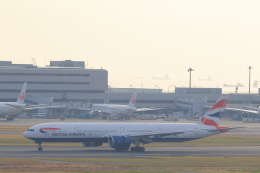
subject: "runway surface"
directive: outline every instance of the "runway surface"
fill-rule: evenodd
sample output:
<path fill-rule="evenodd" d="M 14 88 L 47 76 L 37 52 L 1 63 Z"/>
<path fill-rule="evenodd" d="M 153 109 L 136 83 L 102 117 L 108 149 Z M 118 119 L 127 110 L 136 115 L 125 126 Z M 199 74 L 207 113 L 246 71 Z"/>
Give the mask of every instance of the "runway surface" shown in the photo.
<path fill-rule="evenodd" d="M 88 148 L 73 146 L 61 146 L 63 147 L 55 146 L 44 146 L 44 151 L 39 152 L 36 145 L 34 146 L 0 146 L 0 157 L 17 158 L 33 158 L 37 157 L 54 158 L 126 158 L 132 158 L 138 156 L 212 156 L 235 157 L 260 157 L 260 146 L 206 146 L 190 146 L 160 147 L 151 147 L 147 146 L 145 152 L 118 151 L 113 150 L 108 147 L 102 147 Z"/>

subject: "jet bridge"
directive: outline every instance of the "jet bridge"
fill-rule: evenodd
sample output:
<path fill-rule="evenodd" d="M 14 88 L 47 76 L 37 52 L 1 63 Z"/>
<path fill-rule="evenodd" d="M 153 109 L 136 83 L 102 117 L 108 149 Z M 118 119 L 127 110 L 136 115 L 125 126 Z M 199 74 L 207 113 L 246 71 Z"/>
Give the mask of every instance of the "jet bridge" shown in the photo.
<path fill-rule="evenodd" d="M 26 96 L 25 99 L 25 103 L 27 106 L 34 105 L 45 105 L 50 106 L 53 102 L 53 97 L 43 97 L 35 98 L 37 97 Z M 39 109 L 38 108 L 38 113 L 45 113 L 45 115 L 52 115 L 53 113 L 53 109 L 43 108 Z"/>
<path fill-rule="evenodd" d="M 199 115 L 203 115 L 204 113 L 204 109 L 203 111 L 204 105 L 208 104 L 207 103 L 207 97 L 192 97 L 191 99 L 187 98 L 176 98 L 175 101 L 176 106 L 175 104 L 175 106 L 187 111 L 189 108 L 190 107 L 191 112 L 192 116 Z"/>

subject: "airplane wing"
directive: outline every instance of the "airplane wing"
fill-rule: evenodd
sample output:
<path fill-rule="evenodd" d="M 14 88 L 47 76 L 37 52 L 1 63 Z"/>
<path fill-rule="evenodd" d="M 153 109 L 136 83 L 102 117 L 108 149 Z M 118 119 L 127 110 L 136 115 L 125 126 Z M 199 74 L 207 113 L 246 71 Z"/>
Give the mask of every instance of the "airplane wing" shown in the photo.
<path fill-rule="evenodd" d="M 78 108 L 76 109 L 82 110 L 91 111 L 91 109 L 83 108 Z"/>
<path fill-rule="evenodd" d="M 48 108 L 65 108 L 61 106 L 42 106 L 38 107 L 34 106 L 36 107 L 26 107 L 25 110 L 39 109 Z"/>
<path fill-rule="evenodd" d="M 163 109 L 161 108 L 137 108 L 137 110 L 135 111 L 139 112 L 143 111 L 156 110 Z"/>
<path fill-rule="evenodd" d="M 158 131 L 160 132 L 149 133 L 133 134 L 129 134 L 128 136 L 133 140 L 135 140 L 143 138 L 152 137 L 161 138 L 165 136 L 174 135 L 185 133 L 184 131 Z"/>
<path fill-rule="evenodd" d="M 242 106 L 245 108 L 254 110 L 258 111 L 259 109 L 259 107 L 247 106 Z"/>
<path fill-rule="evenodd" d="M 230 110 L 235 111 L 246 112 L 255 114 L 259 114 L 259 112 L 254 110 L 238 109 L 234 108 L 225 108 L 225 110 Z"/>
<path fill-rule="evenodd" d="M 36 107 L 41 106 L 46 106 L 48 104 L 39 104 L 37 105 L 29 105 L 26 107 L 35 107 L 38 106 Z"/>
<path fill-rule="evenodd" d="M 153 142 L 151 137 L 159 138 L 163 138 L 163 137 L 171 135 L 175 135 L 185 133 L 184 131 L 158 131 L 160 132 L 149 133 L 133 134 L 125 135 L 127 136 L 133 141 L 138 141 L 136 142 L 142 141 L 142 143 L 147 144 L 147 143 L 151 143 Z M 103 136 L 106 137 L 110 137 L 108 136 Z"/>

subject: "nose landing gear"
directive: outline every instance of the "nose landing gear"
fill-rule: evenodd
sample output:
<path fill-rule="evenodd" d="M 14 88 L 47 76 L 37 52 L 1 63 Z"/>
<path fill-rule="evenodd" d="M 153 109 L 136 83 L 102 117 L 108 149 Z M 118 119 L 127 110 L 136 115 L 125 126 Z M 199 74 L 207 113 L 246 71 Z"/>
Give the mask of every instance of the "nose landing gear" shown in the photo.
<path fill-rule="evenodd" d="M 40 145 L 38 148 L 38 151 L 42 151 L 43 149 Z"/>
<path fill-rule="evenodd" d="M 38 144 L 38 151 L 42 151 L 43 149 L 42 145 L 41 147 L 41 142 L 38 142 L 36 141 L 34 142 Z"/>

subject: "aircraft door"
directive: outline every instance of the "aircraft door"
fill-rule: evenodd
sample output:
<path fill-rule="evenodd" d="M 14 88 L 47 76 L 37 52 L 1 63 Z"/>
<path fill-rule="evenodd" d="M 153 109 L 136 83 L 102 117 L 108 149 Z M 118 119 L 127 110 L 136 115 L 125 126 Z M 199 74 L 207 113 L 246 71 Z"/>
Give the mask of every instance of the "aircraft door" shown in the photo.
<path fill-rule="evenodd" d="M 196 128 L 194 130 L 194 135 L 195 137 L 199 135 L 199 130 L 200 129 Z"/>

